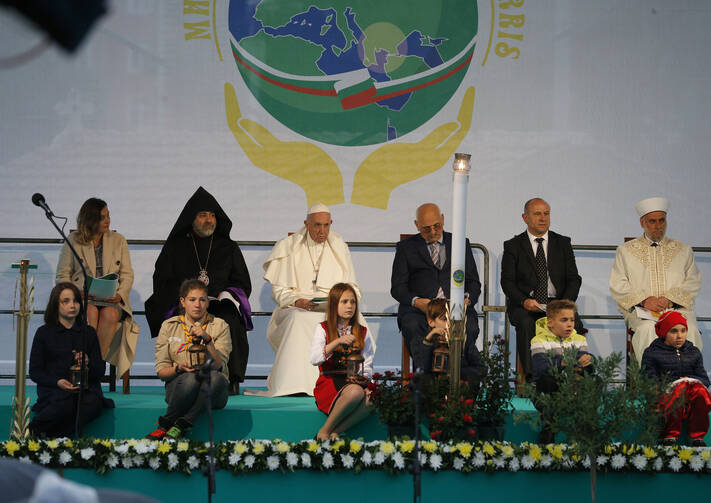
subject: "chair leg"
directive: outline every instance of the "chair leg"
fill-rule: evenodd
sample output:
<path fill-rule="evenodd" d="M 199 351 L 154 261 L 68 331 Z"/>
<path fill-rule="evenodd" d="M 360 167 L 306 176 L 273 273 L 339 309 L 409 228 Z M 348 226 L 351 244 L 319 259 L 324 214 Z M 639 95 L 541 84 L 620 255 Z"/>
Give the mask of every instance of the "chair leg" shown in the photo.
<path fill-rule="evenodd" d="M 123 394 L 130 394 L 130 369 L 123 374 L 122 378 L 123 384 L 122 383 L 123 389 Z"/>
<path fill-rule="evenodd" d="M 116 368 L 115 366 L 110 364 L 109 369 L 109 391 L 111 392 L 115 392 L 116 390 Z"/>
<path fill-rule="evenodd" d="M 406 379 L 410 372 L 410 361 L 411 357 L 408 350 L 403 337 L 402 344 L 401 374 L 403 379 Z"/>

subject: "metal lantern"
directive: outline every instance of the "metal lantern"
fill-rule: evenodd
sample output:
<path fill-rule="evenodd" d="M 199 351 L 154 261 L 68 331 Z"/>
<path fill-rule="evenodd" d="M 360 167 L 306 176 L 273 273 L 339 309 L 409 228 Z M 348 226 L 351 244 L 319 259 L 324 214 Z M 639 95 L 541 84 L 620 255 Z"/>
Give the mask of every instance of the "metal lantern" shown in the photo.
<path fill-rule="evenodd" d="M 88 389 L 88 366 L 84 366 L 83 373 L 80 363 L 76 363 L 70 367 L 71 379 L 72 385 L 79 387 L 77 388 Z"/>
<path fill-rule="evenodd" d="M 348 378 L 351 378 L 363 375 L 364 367 L 364 358 L 361 352 L 361 348 L 357 340 L 353 345 L 351 350 L 346 358 L 346 374 Z"/>
<path fill-rule="evenodd" d="M 449 348 L 448 344 L 438 344 L 436 348 L 433 351 L 432 369 L 433 373 L 447 373 L 449 366 Z"/>
<path fill-rule="evenodd" d="M 192 368 L 197 369 L 203 367 L 207 359 L 207 350 L 206 346 L 202 342 L 202 337 L 192 337 L 192 344 L 188 348 L 189 363 Z"/>

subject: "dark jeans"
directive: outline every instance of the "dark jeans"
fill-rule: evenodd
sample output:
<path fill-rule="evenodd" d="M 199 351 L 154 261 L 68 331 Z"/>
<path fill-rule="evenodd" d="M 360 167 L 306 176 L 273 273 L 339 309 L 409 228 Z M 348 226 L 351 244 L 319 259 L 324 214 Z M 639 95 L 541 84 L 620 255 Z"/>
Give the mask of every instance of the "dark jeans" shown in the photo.
<path fill-rule="evenodd" d="M 197 378 L 195 373 L 182 373 L 166 384 L 166 400 L 168 407 L 165 415 L 159 418 L 159 425 L 167 430 L 180 418 L 188 427 L 193 425 L 198 418 L 205 410 L 207 399 L 207 393 L 201 388 L 202 384 Z M 222 409 L 226 405 L 228 397 L 228 381 L 220 371 L 212 370 L 210 374 L 211 380 L 211 387 L 212 409 Z"/>
<path fill-rule="evenodd" d="M 57 396 L 52 398 L 31 420 L 29 427 L 32 434 L 38 436 L 59 437 L 70 436 L 74 434 L 78 393 L 58 390 Z M 100 396 L 85 390 L 82 394 L 81 414 L 79 423 L 80 429 L 85 425 L 100 416 L 103 406 L 103 401 Z"/>

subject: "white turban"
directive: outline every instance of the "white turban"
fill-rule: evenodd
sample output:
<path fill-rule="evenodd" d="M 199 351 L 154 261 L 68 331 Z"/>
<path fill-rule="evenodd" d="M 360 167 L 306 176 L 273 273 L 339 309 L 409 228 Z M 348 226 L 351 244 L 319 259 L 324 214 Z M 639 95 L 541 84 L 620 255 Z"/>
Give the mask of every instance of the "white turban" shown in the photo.
<path fill-rule="evenodd" d="M 661 211 L 666 213 L 668 211 L 669 205 L 668 199 L 664 197 L 651 197 L 640 201 L 634 206 L 639 216 L 642 217 L 647 214 L 656 211 Z"/>

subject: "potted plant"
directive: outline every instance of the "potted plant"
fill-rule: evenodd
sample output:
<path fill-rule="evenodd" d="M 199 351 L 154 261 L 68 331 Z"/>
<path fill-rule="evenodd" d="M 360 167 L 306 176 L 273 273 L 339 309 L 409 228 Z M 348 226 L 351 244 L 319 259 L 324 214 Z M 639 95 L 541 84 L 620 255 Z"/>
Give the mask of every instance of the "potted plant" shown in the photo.
<path fill-rule="evenodd" d="M 505 431 L 505 422 L 512 410 L 512 402 L 515 391 L 511 383 L 513 376 L 509 361 L 509 352 L 504 338 L 497 334 L 493 341 L 489 341 L 481 357 L 486 371 L 481 383 L 481 391 L 476 398 L 476 421 L 479 432 L 479 438 L 483 440 L 503 440 Z"/>
<path fill-rule="evenodd" d="M 410 385 L 403 378 L 400 372 L 385 371 L 385 374 L 375 373 L 369 387 L 371 393 L 370 398 L 379 417 L 380 422 L 387 425 L 389 437 L 404 436 L 414 436 L 414 408 L 413 393 Z"/>
<path fill-rule="evenodd" d="M 623 358 L 619 352 L 604 358 L 593 358 L 594 373 L 576 373 L 577 348 L 566 348 L 563 352 L 564 367 L 560 370 L 555 367 L 551 372 L 559 383 L 559 390 L 551 393 L 539 393 L 533 384 L 527 383 L 523 388 L 524 392 L 535 404 L 541 415 L 545 415 L 552 431 L 564 433 L 569 443 L 574 445 L 580 457 L 589 460 L 592 502 L 596 502 L 597 459 L 608 445 L 624 438 L 640 444 L 652 445 L 656 442 L 661 422 L 661 412 L 657 406 L 662 386 L 655 380 L 646 376 L 634 360 L 627 370 L 628 386 L 619 385 L 620 377 L 624 375 L 620 368 Z M 540 416 L 529 413 L 521 413 L 533 425 L 540 424 Z"/>
<path fill-rule="evenodd" d="M 477 431 L 475 423 L 476 411 L 476 395 L 479 387 L 462 380 L 459 392 L 455 395 L 449 394 L 449 376 L 439 376 L 432 379 L 426 388 L 425 394 L 426 398 L 425 407 L 429 421 L 430 438 L 440 441 L 453 440 L 475 440 L 477 436 Z"/>

